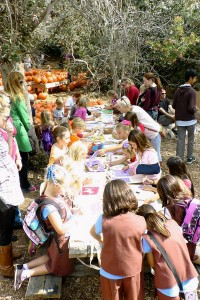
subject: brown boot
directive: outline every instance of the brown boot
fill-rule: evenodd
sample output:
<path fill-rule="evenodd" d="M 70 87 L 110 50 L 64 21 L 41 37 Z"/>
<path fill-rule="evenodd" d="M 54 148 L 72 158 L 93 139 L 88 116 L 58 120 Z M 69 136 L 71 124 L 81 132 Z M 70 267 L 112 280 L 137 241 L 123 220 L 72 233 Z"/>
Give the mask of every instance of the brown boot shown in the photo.
<path fill-rule="evenodd" d="M 12 258 L 12 244 L 10 243 L 9 245 L 5 246 L 0 246 L 0 275 L 4 276 L 5 277 L 14 277 L 13 256 Z"/>

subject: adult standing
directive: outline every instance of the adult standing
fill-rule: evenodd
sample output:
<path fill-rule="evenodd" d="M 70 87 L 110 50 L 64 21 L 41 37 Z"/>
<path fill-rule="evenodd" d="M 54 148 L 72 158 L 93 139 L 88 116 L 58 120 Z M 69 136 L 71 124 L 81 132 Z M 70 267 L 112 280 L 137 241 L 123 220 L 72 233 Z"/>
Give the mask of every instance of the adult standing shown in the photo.
<path fill-rule="evenodd" d="M 7 129 L 8 137 L 8 141 L 6 142 L 1 132 L 0 133 L 0 197 L 1 201 L 0 218 L 0 274 L 5 277 L 13 277 L 14 273 L 13 262 L 12 246 L 11 239 L 13 231 L 13 226 L 15 215 L 16 206 L 23 204 L 24 198 L 20 188 L 19 177 L 18 171 L 15 162 L 12 158 L 9 153 L 9 146 L 12 147 L 13 132 L 11 129 Z M 10 109 L 5 101 L 3 99 L 0 95 L 0 128 L 5 128 L 8 120 L 10 116 Z"/>
<path fill-rule="evenodd" d="M 130 101 L 131 105 L 136 105 L 136 103 L 140 93 L 138 89 L 135 85 L 132 80 L 128 78 L 124 78 L 124 80 L 123 78 L 121 82 L 121 86 L 124 90 L 125 88 L 125 93 L 128 98 Z"/>
<path fill-rule="evenodd" d="M 139 122 L 143 124 L 145 128 L 144 132 L 145 136 L 149 139 L 151 143 L 157 152 L 159 161 L 161 162 L 162 161 L 161 152 L 160 154 L 161 140 L 160 132 L 161 130 L 161 126 L 155 121 L 152 118 L 149 114 L 140 107 L 135 105 L 131 106 L 131 104 L 129 100 L 126 96 L 123 96 L 122 98 L 118 100 L 115 106 L 121 113 L 133 112 L 136 113 Z"/>
<path fill-rule="evenodd" d="M 36 187 L 31 185 L 28 180 L 28 165 L 29 153 L 32 149 L 28 135 L 28 132 L 30 128 L 30 121 L 27 109 L 24 101 L 25 97 L 25 92 L 23 87 L 24 81 L 24 76 L 19 71 L 13 71 L 8 75 L 6 87 L 6 91 L 10 94 L 11 100 L 11 109 L 10 114 L 13 120 L 13 123 L 17 131 L 16 139 L 22 160 L 22 168 L 19 172 L 21 189 L 27 192 L 36 190 Z"/>
<path fill-rule="evenodd" d="M 191 164 L 193 162 L 197 160 L 193 155 L 194 136 L 195 126 L 197 122 L 195 115 L 196 110 L 197 112 L 196 101 L 196 93 L 192 86 L 197 80 L 198 73 L 193 69 L 188 69 L 185 73 L 185 83 L 179 87 L 175 94 L 173 104 L 172 106 L 175 110 L 175 117 L 177 128 L 177 140 L 176 155 L 180 157 L 183 161 L 184 159 L 185 145 L 186 131 L 188 135 L 187 158 L 187 164 Z"/>
<path fill-rule="evenodd" d="M 145 85 L 147 88 L 144 96 L 145 100 L 144 102 L 143 109 L 155 120 L 157 120 L 158 116 L 158 105 L 160 101 L 161 95 L 162 86 L 159 78 L 154 75 L 153 73 L 149 72 L 150 73 L 145 73 L 143 77 L 143 81 Z"/>

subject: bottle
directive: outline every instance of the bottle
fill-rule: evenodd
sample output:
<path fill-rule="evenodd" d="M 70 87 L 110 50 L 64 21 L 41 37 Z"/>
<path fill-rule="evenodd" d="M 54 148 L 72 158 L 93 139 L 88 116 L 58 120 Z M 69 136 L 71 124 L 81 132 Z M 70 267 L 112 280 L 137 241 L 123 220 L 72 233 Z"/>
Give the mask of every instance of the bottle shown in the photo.
<path fill-rule="evenodd" d="M 34 220 L 31 222 L 29 227 L 33 230 L 40 240 L 41 243 L 44 243 L 48 238 L 48 234 L 46 234 L 42 227 L 40 225 L 38 220 Z"/>

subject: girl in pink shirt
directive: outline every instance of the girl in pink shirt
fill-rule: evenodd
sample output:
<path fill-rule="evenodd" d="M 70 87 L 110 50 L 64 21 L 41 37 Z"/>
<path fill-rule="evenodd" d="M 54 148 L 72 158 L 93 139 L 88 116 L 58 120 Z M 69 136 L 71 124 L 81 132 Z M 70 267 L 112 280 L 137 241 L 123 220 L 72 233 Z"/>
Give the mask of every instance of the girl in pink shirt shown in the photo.
<path fill-rule="evenodd" d="M 75 113 L 73 117 L 75 118 L 78 117 L 84 120 L 85 121 L 86 121 L 87 107 L 87 102 L 86 98 L 81 98 L 79 101 L 78 106 Z"/>
<path fill-rule="evenodd" d="M 161 177 L 161 172 L 157 153 L 155 149 L 154 149 L 149 141 L 144 134 L 140 131 L 136 129 L 134 129 L 129 133 L 128 140 L 129 144 L 135 152 L 136 154 L 136 161 L 125 166 L 123 169 L 125 171 L 129 169 L 131 170 L 132 175 L 140 174 L 145 176 L 145 175 L 150 179 L 157 180 Z"/>

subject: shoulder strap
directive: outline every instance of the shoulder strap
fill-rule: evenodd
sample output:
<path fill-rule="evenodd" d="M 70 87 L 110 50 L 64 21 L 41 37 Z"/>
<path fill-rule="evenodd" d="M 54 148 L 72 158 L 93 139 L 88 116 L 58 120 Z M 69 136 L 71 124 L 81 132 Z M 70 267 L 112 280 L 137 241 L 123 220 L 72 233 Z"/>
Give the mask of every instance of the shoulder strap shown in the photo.
<path fill-rule="evenodd" d="M 183 288 L 182 283 L 180 279 L 174 266 L 170 260 L 165 250 L 164 249 L 155 237 L 151 232 L 148 232 L 148 234 L 150 238 L 154 243 L 157 247 L 160 252 L 163 256 L 168 266 L 171 270 L 176 280 L 179 287 L 180 291 L 183 291 Z"/>
<path fill-rule="evenodd" d="M 40 197 L 34 201 L 38 204 L 38 206 L 37 210 L 44 205 L 48 205 L 48 204 L 52 205 L 56 207 L 60 215 L 62 215 L 62 211 L 60 206 L 52 199 L 47 197 Z"/>

